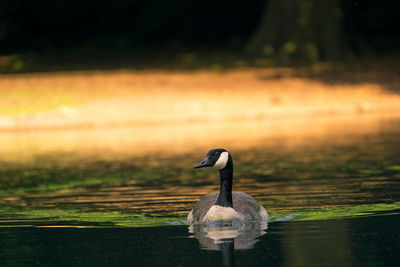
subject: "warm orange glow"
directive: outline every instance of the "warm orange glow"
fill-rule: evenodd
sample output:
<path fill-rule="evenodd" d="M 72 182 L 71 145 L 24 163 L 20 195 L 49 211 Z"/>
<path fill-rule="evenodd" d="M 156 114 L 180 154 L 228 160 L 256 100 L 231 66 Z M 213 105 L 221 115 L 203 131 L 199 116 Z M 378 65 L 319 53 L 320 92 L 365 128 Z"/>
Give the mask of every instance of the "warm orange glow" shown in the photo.
<path fill-rule="evenodd" d="M 0 160 L 4 162 L 29 162 L 39 155 L 63 154 L 63 157 L 57 157 L 64 162 L 68 162 L 70 154 L 75 161 L 79 157 L 84 160 L 97 159 L 110 160 L 125 159 L 131 157 L 141 157 L 145 155 L 167 155 L 202 152 L 214 147 L 224 147 L 233 150 L 248 149 L 252 147 L 279 145 L 281 147 L 295 147 L 311 140 L 316 145 L 320 145 L 334 138 L 334 142 L 348 144 L 358 140 L 360 136 L 368 134 L 376 134 L 384 128 L 391 129 L 391 118 L 396 115 L 362 115 L 357 116 L 341 116 L 317 117 L 290 119 L 234 122 L 222 123 L 194 123 L 170 125 L 84 129 L 54 130 L 6 132 L 0 133 Z M 144 159 L 146 164 L 151 164 L 148 159 Z"/>
<path fill-rule="evenodd" d="M 206 71 L 184 72 L 164 72 L 160 71 L 138 72 L 128 71 L 0 76 L 1 97 L 0 120 L 0 163 L 25 163 L 46 166 L 46 161 L 40 162 L 41 156 L 52 159 L 60 165 L 77 164 L 99 160 L 114 161 L 135 159 L 133 166 L 144 168 L 155 165 L 165 168 L 189 168 L 211 148 L 222 146 L 240 157 L 241 162 L 251 162 L 252 154 L 239 152 L 266 148 L 270 151 L 281 151 L 287 149 L 286 155 L 298 154 L 298 160 L 307 161 L 306 150 L 324 148 L 325 144 L 336 145 L 367 146 L 362 137 L 377 134 L 384 129 L 399 128 L 391 124 L 400 116 L 400 95 L 390 92 L 376 83 L 335 84 L 287 75 L 273 78 L 275 70 L 260 70 L 234 70 L 221 73 Z M 83 187 L 3 197 L 0 202 L 5 205 L 32 205 L 50 207 L 61 205 L 88 205 L 97 209 L 124 210 L 142 213 L 150 213 L 159 211 L 185 214 L 202 195 L 218 190 L 218 184 L 215 175 L 201 178 L 210 184 L 199 186 L 194 192 L 191 186 L 169 184 L 148 190 L 136 180 L 92 189 Z M 235 181 L 235 189 L 253 194 L 260 201 L 272 205 L 279 202 L 276 209 L 321 207 L 320 198 L 328 198 L 335 192 L 344 197 L 355 195 L 350 187 L 341 186 L 342 181 L 337 179 L 324 183 L 309 184 L 297 180 L 277 182 L 271 181 L 265 186 L 247 176 Z M 346 179 L 346 184 L 356 183 L 362 186 L 384 186 L 391 183 L 384 179 L 366 177 L 362 179 Z M 370 197 L 371 191 L 358 193 L 355 202 Z M 337 200 L 332 204 L 325 204 L 335 206 L 346 205 Z M 304 192 L 299 203 L 297 192 Z"/>
<path fill-rule="evenodd" d="M 379 113 L 386 112 L 399 112 L 400 96 L 377 83 L 326 83 L 322 80 L 294 77 L 295 69 L 250 69 L 246 70 L 233 70 L 220 73 L 209 71 L 178 72 L 150 71 L 137 72 L 131 71 L 122 71 L 43 74 L 11 75 L 0 75 L 1 100 L 0 113 L 0 130 L 50 128 L 107 126 L 126 125 L 146 125 L 169 124 L 205 121 L 221 122 L 251 120 L 269 120 L 273 118 L 301 117 L 318 115 Z"/>

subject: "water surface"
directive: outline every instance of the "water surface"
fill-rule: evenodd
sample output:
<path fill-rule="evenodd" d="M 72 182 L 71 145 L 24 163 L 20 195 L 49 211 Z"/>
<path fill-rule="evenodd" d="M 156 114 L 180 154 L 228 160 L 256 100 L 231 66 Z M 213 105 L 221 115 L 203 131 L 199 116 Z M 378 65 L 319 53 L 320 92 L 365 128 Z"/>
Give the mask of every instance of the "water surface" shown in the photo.
<path fill-rule="evenodd" d="M 0 219 L 1 259 L 10 265 L 73 265 L 110 264 L 187 266 L 213 264 L 246 266 L 271 264 L 289 266 L 329 265 L 334 266 L 391 266 L 394 262 L 394 252 L 398 251 L 400 194 L 400 120 L 396 118 L 360 117 L 353 118 L 318 119 L 272 122 L 220 123 L 112 129 L 27 132 L 0 132 Z M 218 190 L 218 174 L 214 169 L 195 170 L 191 167 L 202 159 L 208 149 L 222 146 L 232 152 L 235 168 L 234 191 L 243 191 L 252 195 L 269 210 L 270 218 L 268 224 L 198 225 L 189 227 L 186 223 L 186 215 L 201 196 Z"/>
<path fill-rule="evenodd" d="M 318 221 L 291 221 L 270 223 L 267 233 L 260 237 L 251 249 L 238 249 L 230 242 L 216 244 L 218 250 L 204 249 L 196 238 L 191 238 L 186 226 L 115 228 L 0 228 L 0 257 L 2 265 L 19 266 L 23 265 L 46 266 L 54 265 L 77 266 L 99 265 L 142 266 L 263 266 L 271 265 L 276 266 L 396 266 L 398 256 L 400 232 L 398 227 L 399 215 L 385 215 L 380 216 Z"/>

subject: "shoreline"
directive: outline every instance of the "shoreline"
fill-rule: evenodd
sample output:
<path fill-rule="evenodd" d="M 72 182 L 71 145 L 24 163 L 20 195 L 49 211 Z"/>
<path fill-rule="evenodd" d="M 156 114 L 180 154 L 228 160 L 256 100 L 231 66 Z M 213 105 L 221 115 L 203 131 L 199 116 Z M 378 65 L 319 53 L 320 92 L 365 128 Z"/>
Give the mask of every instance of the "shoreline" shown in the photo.
<path fill-rule="evenodd" d="M 400 94 L 395 90 L 388 90 L 387 85 L 371 82 L 345 83 L 341 82 L 329 83 L 308 78 L 293 77 L 287 70 L 277 69 L 246 69 L 220 72 L 205 71 L 181 72 L 153 71 L 141 72 L 123 70 L 111 71 L 48 74 L 44 73 L 14 76 L 0 76 L 0 132 L 27 131 L 37 130 L 93 128 L 137 126 L 150 126 L 212 122 L 222 123 L 227 122 L 278 120 L 315 117 L 356 116 L 372 115 L 377 116 L 400 115 Z M 390 81 L 396 90 L 396 80 Z"/>
<path fill-rule="evenodd" d="M 286 122 L 289 120 L 311 120 L 315 119 L 334 120 L 338 117 L 348 116 L 352 118 L 379 117 L 383 118 L 400 117 L 400 109 L 396 106 L 376 107 L 374 110 L 360 111 L 356 108 L 322 110 L 314 109 L 294 110 L 287 110 L 273 113 L 269 112 L 264 112 L 245 114 L 230 115 L 215 117 L 210 116 L 208 117 L 204 116 L 183 118 L 168 119 L 166 120 L 158 118 L 145 121 L 128 119 L 123 121 L 116 119 L 101 120 L 95 119 L 91 120 L 73 119 L 66 119 L 62 117 L 43 120 L 38 118 L 32 119 L 0 118 L 0 133 L 20 132 L 29 131 L 53 131 L 91 129 L 145 127 L 152 127 L 178 125 L 189 125 L 213 123 L 222 123 L 259 122 L 263 123 L 268 122 Z"/>

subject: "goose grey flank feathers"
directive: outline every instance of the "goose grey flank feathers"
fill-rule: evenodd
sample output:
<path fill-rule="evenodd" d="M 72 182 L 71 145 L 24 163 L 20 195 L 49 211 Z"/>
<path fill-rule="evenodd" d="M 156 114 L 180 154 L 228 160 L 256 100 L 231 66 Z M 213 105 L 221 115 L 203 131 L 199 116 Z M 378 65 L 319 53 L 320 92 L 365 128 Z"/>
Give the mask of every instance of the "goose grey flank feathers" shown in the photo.
<path fill-rule="evenodd" d="M 189 223 L 213 221 L 243 220 L 250 221 L 264 221 L 268 219 L 268 214 L 264 207 L 260 206 L 252 196 L 242 192 L 236 192 L 232 193 L 233 163 L 230 153 L 224 149 L 212 149 L 207 154 L 205 158 L 193 168 L 212 167 L 219 169 L 220 175 L 220 192 L 218 193 L 208 194 L 201 198 L 196 205 L 190 212 L 187 219 Z"/>

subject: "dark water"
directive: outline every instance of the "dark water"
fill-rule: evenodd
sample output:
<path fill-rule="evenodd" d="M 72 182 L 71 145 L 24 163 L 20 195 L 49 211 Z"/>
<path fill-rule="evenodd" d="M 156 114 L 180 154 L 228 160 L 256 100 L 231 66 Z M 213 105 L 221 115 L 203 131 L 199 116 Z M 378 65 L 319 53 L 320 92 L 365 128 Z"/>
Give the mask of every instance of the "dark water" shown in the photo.
<path fill-rule="evenodd" d="M 270 224 L 266 233 L 258 238 L 256 243 L 249 249 L 237 249 L 232 240 L 227 239 L 209 249 L 201 245 L 198 239 L 191 238 L 186 226 L 149 227 L 139 228 L 101 228 L 87 229 L 61 228 L 0 228 L 0 257 L 2 265 L 25 266 L 29 265 L 44 266 L 91 266 L 95 265 L 130 266 L 288 266 L 398 266 L 398 254 L 400 246 L 399 214 L 391 215 L 385 214 L 371 217 L 316 221 L 275 222 Z"/>
<path fill-rule="evenodd" d="M 0 164 L 0 265 L 19 266 L 73 265 L 196 266 L 212 265 L 245 266 L 397 266 L 396 257 L 399 250 L 400 198 L 400 119 L 360 120 L 356 119 L 332 123 L 318 122 L 311 124 L 248 125 L 244 132 L 230 137 L 205 139 L 197 127 L 164 129 L 169 138 L 161 139 L 159 134 L 145 140 L 141 138 L 148 129 L 135 136 L 132 129 L 107 130 L 105 134 L 81 131 L 75 133 L 51 132 L 40 135 L 36 133 L 0 134 L 1 153 Z M 252 195 L 268 210 L 270 217 L 268 224 L 255 222 L 188 226 L 185 221 L 187 214 L 201 196 L 218 190 L 218 174 L 214 169 L 195 170 L 191 167 L 203 158 L 208 148 L 225 147 L 232 152 L 235 168 L 234 191 L 243 191 Z M 228 133 L 238 133 L 244 127 L 240 124 L 231 128 L 208 127 L 206 132 L 212 132 L 217 136 Z M 8 145 L 12 139 L 15 145 Z"/>

